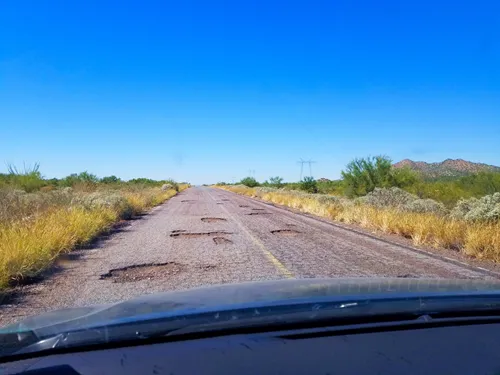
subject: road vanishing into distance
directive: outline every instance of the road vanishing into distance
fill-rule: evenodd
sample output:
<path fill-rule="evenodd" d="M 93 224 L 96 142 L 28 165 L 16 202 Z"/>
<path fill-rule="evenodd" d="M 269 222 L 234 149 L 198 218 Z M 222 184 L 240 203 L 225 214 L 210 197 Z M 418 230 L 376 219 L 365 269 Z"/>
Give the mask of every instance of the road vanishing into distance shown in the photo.
<path fill-rule="evenodd" d="M 111 233 L 85 248 L 76 250 L 60 258 L 51 271 L 40 280 L 18 288 L 13 294 L 3 299 L 0 305 L 0 325 L 11 323 L 31 315 L 62 308 L 114 302 L 131 298 L 142 294 L 183 289 L 212 284 L 288 278 L 335 277 L 379 277 L 470 278 L 479 279 L 498 278 L 500 273 L 430 252 L 416 250 L 402 244 L 377 238 L 369 234 L 250 198 L 215 188 L 192 187 L 174 197 L 148 214 L 124 223 Z"/>

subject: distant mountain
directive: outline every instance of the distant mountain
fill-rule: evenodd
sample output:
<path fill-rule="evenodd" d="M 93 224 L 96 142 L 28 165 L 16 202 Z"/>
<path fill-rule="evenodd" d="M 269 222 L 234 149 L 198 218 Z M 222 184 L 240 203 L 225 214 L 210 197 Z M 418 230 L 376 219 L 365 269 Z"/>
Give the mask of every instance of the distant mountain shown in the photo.
<path fill-rule="evenodd" d="M 429 178 L 450 177 L 458 177 L 472 174 L 484 171 L 500 172 L 500 167 L 481 163 L 476 163 L 460 159 L 446 159 L 444 162 L 430 163 L 419 161 L 413 161 L 409 159 L 405 159 L 393 165 L 396 168 L 408 167 L 416 171 L 421 172 L 424 176 Z"/>

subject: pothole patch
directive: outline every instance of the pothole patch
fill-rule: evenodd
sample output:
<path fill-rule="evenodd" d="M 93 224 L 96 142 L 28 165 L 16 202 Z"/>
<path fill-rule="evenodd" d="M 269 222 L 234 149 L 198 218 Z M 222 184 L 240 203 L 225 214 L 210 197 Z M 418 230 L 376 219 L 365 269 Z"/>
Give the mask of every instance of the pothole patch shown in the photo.
<path fill-rule="evenodd" d="M 210 223 L 215 222 L 228 221 L 224 218 L 212 217 L 203 217 L 205 218 L 201 218 L 201 221 Z"/>
<path fill-rule="evenodd" d="M 182 272 L 184 267 L 180 264 L 173 262 L 168 262 L 166 263 L 152 263 L 129 266 L 110 270 L 109 272 L 100 276 L 100 280 L 110 279 L 115 283 L 119 283 L 134 282 L 147 279 L 163 279 Z"/>
<path fill-rule="evenodd" d="M 281 229 L 279 230 L 272 230 L 271 233 L 275 235 L 296 235 L 301 233 L 295 230 L 289 229 Z"/>
<path fill-rule="evenodd" d="M 230 244 L 234 243 L 232 241 L 224 237 L 222 237 L 218 236 L 220 237 L 214 237 L 213 239 L 214 243 L 218 245 Z"/>
<path fill-rule="evenodd" d="M 240 208 L 247 208 L 250 206 L 246 205 L 239 205 Z"/>
<path fill-rule="evenodd" d="M 216 204 L 221 205 L 225 204 L 222 202 L 217 202 Z"/>
<path fill-rule="evenodd" d="M 170 232 L 172 233 L 181 233 L 186 232 L 186 230 L 180 229 L 178 230 L 174 230 Z"/>
<path fill-rule="evenodd" d="M 211 232 L 192 232 L 172 233 L 171 232 L 170 237 L 179 238 L 191 238 L 217 236 L 221 236 L 233 234 L 231 232 L 221 231 L 213 231 Z"/>
<path fill-rule="evenodd" d="M 245 215 L 270 215 L 272 214 L 268 212 L 256 211 L 257 212 L 252 212 Z"/>
<path fill-rule="evenodd" d="M 265 211 L 265 209 L 261 208 L 252 208 L 253 211 Z"/>
<path fill-rule="evenodd" d="M 183 203 L 195 202 L 195 200 L 181 200 L 182 204 Z"/>

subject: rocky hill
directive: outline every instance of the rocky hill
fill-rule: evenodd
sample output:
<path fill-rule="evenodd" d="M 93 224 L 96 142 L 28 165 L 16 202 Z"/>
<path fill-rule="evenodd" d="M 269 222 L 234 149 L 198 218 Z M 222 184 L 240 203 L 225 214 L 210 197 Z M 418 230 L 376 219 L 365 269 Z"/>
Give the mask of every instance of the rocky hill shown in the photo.
<path fill-rule="evenodd" d="M 430 163 L 419 161 L 413 161 L 409 159 L 405 159 L 393 165 L 396 168 L 409 167 L 414 170 L 419 172 L 426 177 L 430 178 L 451 177 L 458 177 L 476 173 L 483 171 L 487 171 L 500 172 L 500 167 L 481 163 L 476 163 L 460 159 L 447 159 L 442 162 Z"/>

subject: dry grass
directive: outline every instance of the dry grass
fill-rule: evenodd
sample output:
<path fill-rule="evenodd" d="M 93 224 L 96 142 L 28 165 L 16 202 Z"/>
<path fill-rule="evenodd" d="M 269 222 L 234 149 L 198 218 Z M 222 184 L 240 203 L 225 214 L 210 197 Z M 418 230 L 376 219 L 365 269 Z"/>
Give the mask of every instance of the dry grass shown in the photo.
<path fill-rule="evenodd" d="M 243 187 L 224 186 L 223 189 L 254 197 L 258 197 L 264 200 L 296 209 L 305 212 L 334 220 L 351 224 L 355 224 L 368 229 L 390 234 L 396 234 L 412 240 L 413 244 L 417 246 L 423 245 L 438 248 L 447 248 L 457 250 L 474 257 L 500 262 L 500 223 L 472 223 L 461 220 L 454 220 L 446 216 L 441 216 L 429 213 L 404 212 L 400 210 L 388 208 L 376 208 L 372 206 L 341 200 L 337 203 L 321 203 L 311 194 L 300 194 L 281 190 L 261 193 L 257 190 Z"/>
<path fill-rule="evenodd" d="M 70 195 L 55 198 L 47 192 L 41 192 L 22 200 L 15 196 L 15 201 L 11 202 L 4 200 L 0 204 L 14 208 L 19 208 L 25 216 L 19 219 L 18 212 L 0 221 L 0 289 L 5 288 L 13 281 L 35 276 L 51 265 L 56 257 L 60 254 L 71 250 L 76 246 L 87 243 L 98 235 L 111 227 L 116 221 L 131 214 L 139 214 L 163 202 L 176 194 L 175 190 L 162 191 L 159 187 L 139 190 L 131 190 L 94 193 L 67 193 Z M 188 186 L 182 186 L 182 190 Z"/>

